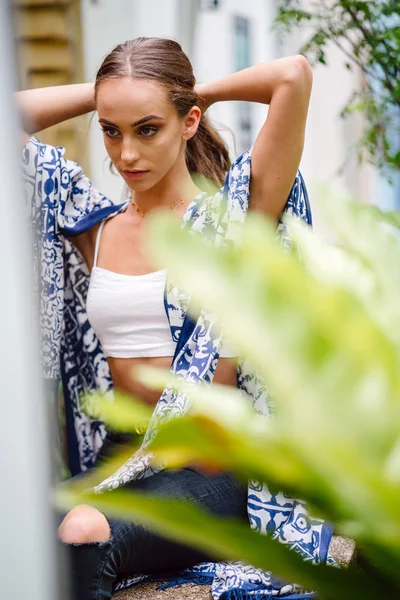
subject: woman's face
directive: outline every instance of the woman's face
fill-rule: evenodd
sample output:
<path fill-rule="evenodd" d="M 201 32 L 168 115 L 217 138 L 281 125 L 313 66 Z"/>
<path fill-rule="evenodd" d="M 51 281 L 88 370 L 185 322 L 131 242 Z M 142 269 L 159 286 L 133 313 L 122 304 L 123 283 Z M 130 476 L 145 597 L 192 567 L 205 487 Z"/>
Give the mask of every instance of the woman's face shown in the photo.
<path fill-rule="evenodd" d="M 188 131 L 197 128 L 196 110 L 194 116 L 190 116 L 193 109 L 188 116 L 182 119 L 168 98 L 166 89 L 160 84 L 149 81 L 137 80 L 127 77 L 122 79 L 105 81 L 99 87 L 97 97 L 97 107 L 99 122 L 102 128 L 105 146 L 112 163 L 130 188 L 139 192 L 147 191 L 157 184 L 171 169 L 176 164 L 188 135 Z"/>

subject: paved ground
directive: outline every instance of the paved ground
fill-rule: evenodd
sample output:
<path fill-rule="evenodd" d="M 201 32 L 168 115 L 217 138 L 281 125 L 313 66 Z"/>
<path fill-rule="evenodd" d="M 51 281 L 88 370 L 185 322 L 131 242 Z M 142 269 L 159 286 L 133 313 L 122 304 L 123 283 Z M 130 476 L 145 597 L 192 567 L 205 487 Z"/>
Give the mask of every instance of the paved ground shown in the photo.
<path fill-rule="evenodd" d="M 329 548 L 329 553 L 339 565 L 345 567 L 355 562 L 356 558 L 356 545 L 354 540 L 340 536 L 334 535 L 331 540 Z"/>
<path fill-rule="evenodd" d="M 139 584 L 131 588 L 118 593 L 113 598 L 113 600 L 211 600 L 210 587 L 207 585 L 197 586 L 193 584 L 185 584 L 179 587 L 162 590 L 157 590 L 157 587 L 159 587 L 160 583 L 149 583 L 145 584 Z"/>
<path fill-rule="evenodd" d="M 161 583 L 146 583 L 134 586 L 115 595 L 112 600 L 211 600 L 210 587 L 205 585 L 201 586 L 197 586 L 193 584 L 185 584 L 179 587 L 171 588 L 164 590 L 156 590 Z M 355 557 L 355 544 L 353 540 L 337 536 L 333 536 L 329 549 L 330 553 L 333 557 L 340 565 L 345 566 L 354 561 Z"/>

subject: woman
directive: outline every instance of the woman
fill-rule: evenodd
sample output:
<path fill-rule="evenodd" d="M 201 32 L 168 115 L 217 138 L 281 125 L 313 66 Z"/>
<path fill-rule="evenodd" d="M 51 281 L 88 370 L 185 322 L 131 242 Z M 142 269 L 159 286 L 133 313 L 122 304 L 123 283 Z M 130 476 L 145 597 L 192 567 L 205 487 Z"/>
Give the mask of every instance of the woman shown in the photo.
<path fill-rule="evenodd" d="M 278 221 L 282 212 L 290 210 L 309 221 L 310 217 L 298 168 L 302 152 L 312 77 L 309 65 L 302 56 L 285 58 L 255 66 L 212 83 L 195 86 L 192 66 L 178 44 L 170 40 L 143 37 L 118 46 L 104 60 L 93 87 L 89 84 L 22 92 L 19 97 L 20 112 L 31 133 L 96 108 L 109 158 L 129 189 L 130 199 L 117 207 L 95 190 L 77 165 L 65 161 L 60 150 L 45 147 L 32 138 L 25 148 L 26 179 L 34 191 L 40 188 L 47 221 L 52 221 L 44 237 L 59 261 L 62 244 L 63 278 L 53 293 L 62 304 L 64 323 L 61 342 L 53 337 L 54 326 L 42 326 L 48 346 L 61 347 L 62 374 L 79 453 L 80 468 L 88 467 L 105 434 L 97 423 L 89 432 L 79 409 L 78 393 L 93 386 L 105 390 L 109 384 L 104 355 L 115 387 L 139 396 L 155 406 L 152 431 L 166 406 L 172 416 L 186 411 L 186 401 L 165 389 L 161 399 L 132 376 L 133 367 L 142 364 L 166 367 L 185 377 L 242 387 L 252 397 L 259 400 L 264 391 L 257 380 L 243 377 L 243 367 L 238 369 L 236 352 L 211 334 L 212 324 L 204 312 L 194 324 L 186 316 L 188 297 L 167 278 L 167 269 L 156 270 L 150 259 L 144 233 L 146 221 L 154 210 L 171 210 L 188 227 L 200 232 L 207 216 L 216 243 L 230 241 L 231 223 L 242 223 L 247 209 L 269 215 Z M 84 600 L 111 598 L 117 577 L 189 567 L 211 557 L 163 539 L 133 523 L 111 520 L 91 506 L 77 506 L 66 516 L 59 529 L 60 539 L 70 545 L 76 577 L 76 598 Z M 206 475 L 194 469 L 154 471 L 145 446 L 99 489 L 112 489 L 121 485 L 198 503 L 216 514 L 247 519 L 247 491 L 228 474 Z M 202 114 L 212 103 L 227 100 L 242 100 L 269 104 L 268 116 L 251 151 L 229 165 L 228 150 Z M 280 590 L 283 586 L 255 568 L 236 568 L 237 586 L 246 589 Z M 326 550 L 315 543 L 315 532 L 310 525 L 303 541 L 306 558 L 323 561 Z M 224 188 L 214 195 L 201 191 L 192 173 Z M 298 503 L 293 502 L 290 519 L 275 519 L 277 526 L 293 529 Z M 54 284 L 54 265 L 42 260 L 42 279 Z M 213 593 L 216 598 L 224 591 L 224 574 L 222 569 L 214 580 Z M 265 486 L 253 486 L 253 497 L 261 502 L 271 497 Z M 253 526 L 262 531 L 266 522 L 249 514 Z M 276 517 L 282 498 L 274 495 Z M 105 445 L 121 441 L 108 434 Z M 88 286 L 85 265 L 91 274 Z M 51 312 L 60 320 L 60 311 Z"/>

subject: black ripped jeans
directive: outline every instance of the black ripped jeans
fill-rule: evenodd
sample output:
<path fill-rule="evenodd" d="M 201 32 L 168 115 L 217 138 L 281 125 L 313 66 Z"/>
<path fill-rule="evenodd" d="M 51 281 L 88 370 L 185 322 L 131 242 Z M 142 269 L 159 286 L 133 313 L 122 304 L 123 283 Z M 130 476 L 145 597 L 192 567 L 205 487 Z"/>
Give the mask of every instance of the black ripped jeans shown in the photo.
<path fill-rule="evenodd" d="M 112 597 L 113 587 L 118 578 L 143 573 L 169 572 L 192 566 L 200 562 L 218 559 L 181 543 L 169 540 L 136 523 L 108 518 L 112 536 L 107 542 L 69 545 L 72 572 L 73 600 L 107 600 Z M 186 468 L 177 470 L 165 470 L 146 479 L 130 482 L 125 488 L 170 499 L 176 499 L 196 505 L 222 517 L 234 517 L 247 521 L 247 486 L 240 484 L 230 475 L 223 473 L 212 475 L 205 475 L 193 469 Z"/>

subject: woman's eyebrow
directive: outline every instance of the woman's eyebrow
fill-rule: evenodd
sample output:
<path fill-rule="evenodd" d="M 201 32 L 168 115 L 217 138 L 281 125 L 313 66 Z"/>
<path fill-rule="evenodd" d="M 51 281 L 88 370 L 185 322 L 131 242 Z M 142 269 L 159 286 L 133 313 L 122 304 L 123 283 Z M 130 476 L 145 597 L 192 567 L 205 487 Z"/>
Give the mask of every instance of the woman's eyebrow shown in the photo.
<path fill-rule="evenodd" d="M 156 115 L 152 115 L 152 114 L 143 118 L 132 124 L 132 127 L 137 127 L 135 126 L 141 125 L 151 120 L 165 120 L 161 117 Z"/>
<path fill-rule="evenodd" d="M 145 123 L 151 120 L 165 120 L 161 117 L 156 115 L 149 115 L 131 124 L 132 127 L 136 127 Z M 101 118 L 100 120 L 99 118 L 99 123 L 103 123 L 113 127 L 118 127 L 111 122 L 105 119 Z"/>

